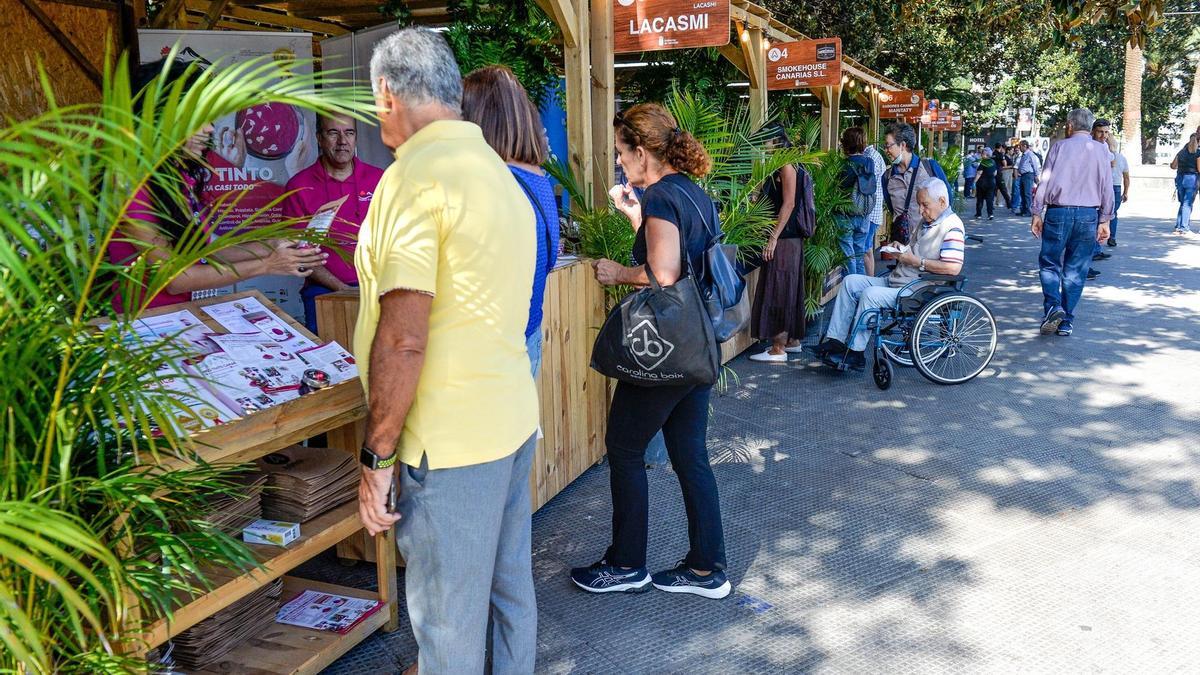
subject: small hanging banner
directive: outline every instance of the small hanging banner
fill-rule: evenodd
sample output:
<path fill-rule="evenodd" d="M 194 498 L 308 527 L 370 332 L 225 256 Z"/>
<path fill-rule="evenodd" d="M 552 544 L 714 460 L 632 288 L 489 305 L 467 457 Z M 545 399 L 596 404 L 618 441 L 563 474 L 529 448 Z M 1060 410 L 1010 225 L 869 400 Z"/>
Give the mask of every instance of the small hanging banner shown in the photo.
<path fill-rule="evenodd" d="M 880 109 L 880 117 L 890 119 L 900 119 L 908 121 L 914 118 L 919 119 L 923 111 L 925 102 L 923 90 L 902 90 L 898 91 L 879 91 Z"/>
<path fill-rule="evenodd" d="M 771 46 L 767 52 L 767 90 L 781 90 L 835 86 L 840 85 L 842 76 L 841 38 L 812 39 L 780 43 Z"/>
<path fill-rule="evenodd" d="M 613 7 L 615 53 L 625 53 L 720 46 L 730 43 L 730 0 L 615 0 Z"/>

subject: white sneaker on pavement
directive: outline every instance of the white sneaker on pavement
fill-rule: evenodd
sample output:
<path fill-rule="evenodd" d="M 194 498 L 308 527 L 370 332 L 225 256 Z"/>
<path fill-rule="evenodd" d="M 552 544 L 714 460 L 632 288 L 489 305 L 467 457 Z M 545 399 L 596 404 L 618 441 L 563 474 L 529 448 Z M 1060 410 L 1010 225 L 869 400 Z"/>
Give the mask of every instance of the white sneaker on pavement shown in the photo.
<path fill-rule="evenodd" d="M 804 351 L 804 347 L 802 344 L 798 344 L 794 346 L 789 346 L 785 347 L 784 351 L 788 354 L 801 353 Z"/>
<path fill-rule="evenodd" d="M 788 357 L 787 353 L 781 354 L 773 354 L 768 350 L 761 353 L 751 355 L 749 358 L 752 361 L 770 363 L 785 363 L 788 361 Z"/>

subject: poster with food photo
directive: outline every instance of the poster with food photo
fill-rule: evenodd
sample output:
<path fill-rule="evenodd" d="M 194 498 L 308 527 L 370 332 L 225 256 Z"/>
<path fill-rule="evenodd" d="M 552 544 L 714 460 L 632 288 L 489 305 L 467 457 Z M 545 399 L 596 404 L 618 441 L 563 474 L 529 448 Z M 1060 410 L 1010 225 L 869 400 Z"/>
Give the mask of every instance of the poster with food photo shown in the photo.
<path fill-rule="evenodd" d="M 209 204 L 240 195 L 237 205 L 216 224 L 215 233 L 221 234 L 243 227 L 276 223 L 283 218 L 281 205 L 275 205 L 252 221 L 251 216 L 282 195 L 287 182 L 294 174 L 311 165 L 317 158 L 314 114 L 285 104 L 264 104 L 213 120 L 211 147 L 205 158 L 210 166 L 203 187 L 204 201 Z M 306 33 L 206 31 L 141 30 L 139 34 L 140 61 L 147 63 L 163 58 L 178 44 L 178 58 L 187 61 L 197 60 L 206 66 L 229 67 L 255 58 L 268 57 L 278 64 L 280 78 L 312 72 L 312 36 Z M 230 287 L 227 292 L 257 289 L 291 315 L 300 317 L 303 309 L 298 293 L 303 280 L 292 277 L 261 277 Z"/>

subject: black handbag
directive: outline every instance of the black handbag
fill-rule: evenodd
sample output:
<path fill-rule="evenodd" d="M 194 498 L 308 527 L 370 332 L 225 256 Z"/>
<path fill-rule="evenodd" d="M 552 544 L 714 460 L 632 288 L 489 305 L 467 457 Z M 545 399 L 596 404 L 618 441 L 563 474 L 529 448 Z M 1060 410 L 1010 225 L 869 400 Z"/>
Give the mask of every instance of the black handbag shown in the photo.
<path fill-rule="evenodd" d="M 745 292 L 746 282 L 736 267 L 737 246 L 720 243 L 723 236 L 718 226 L 712 226 L 703 211 L 692 197 L 681 186 L 674 185 L 696 209 L 704 226 L 707 239 L 703 259 L 704 268 L 700 277 L 699 289 L 712 325 L 717 343 L 724 343 L 749 325 L 751 308 L 748 296 Z M 710 209 L 714 223 L 718 218 L 715 206 L 710 201 Z M 684 257 L 688 258 L 685 245 Z"/>
<path fill-rule="evenodd" d="M 710 321 L 689 262 L 686 262 L 688 275 L 665 289 L 659 284 L 648 264 L 644 266 L 651 286 L 630 293 L 611 311 L 600 329 L 592 350 L 591 367 L 604 375 L 622 382 L 643 386 L 694 386 L 715 384 L 719 370 L 719 351 Z"/>

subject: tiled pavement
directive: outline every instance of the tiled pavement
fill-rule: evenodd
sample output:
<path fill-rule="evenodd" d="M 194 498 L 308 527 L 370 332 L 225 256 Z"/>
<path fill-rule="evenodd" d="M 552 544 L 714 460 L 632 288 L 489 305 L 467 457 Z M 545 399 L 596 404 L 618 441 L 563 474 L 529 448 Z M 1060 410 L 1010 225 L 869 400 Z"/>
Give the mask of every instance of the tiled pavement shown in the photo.
<path fill-rule="evenodd" d="M 603 465 L 588 472 L 534 516 L 534 561 L 540 610 L 538 671 L 548 673 L 870 673 L 1197 672 L 1200 666 L 1200 376 L 1200 242 L 1169 237 L 1168 202 L 1129 203 L 1113 259 L 1095 264 L 1104 274 L 1086 289 L 1073 338 L 1037 336 L 1040 295 L 1036 274 L 1036 245 L 1023 221 L 967 222 L 969 234 L 985 238 L 968 247 L 969 289 L 990 304 L 1000 324 L 1000 348 L 990 369 L 968 385 L 938 388 L 911 370 L 900 372 L 890 392 L 877 391 L 868 376 L 837 376 L 802 358 L 784 366 L 735 361 L 740 383 L 714 402 L 709 444 L 721 492 L 733 595 L 719 602 L 665 594 L 594 598 L 570 587 L 565 570 L 600 557 L 609 532 L 608 480 Z M 686 529 L 678 487 L 669 468 L 651 470 L 651 567 L 669 566 L 686 551 Z M 406 625 L 395 634 L 374 636 L 327 670 L 335 674 L 397 672 L 413 658 L 416 646 Z M 346 569 L 326 556 L 301 571 L 315 578 L 370 584 L 370 568 Z"/>

